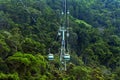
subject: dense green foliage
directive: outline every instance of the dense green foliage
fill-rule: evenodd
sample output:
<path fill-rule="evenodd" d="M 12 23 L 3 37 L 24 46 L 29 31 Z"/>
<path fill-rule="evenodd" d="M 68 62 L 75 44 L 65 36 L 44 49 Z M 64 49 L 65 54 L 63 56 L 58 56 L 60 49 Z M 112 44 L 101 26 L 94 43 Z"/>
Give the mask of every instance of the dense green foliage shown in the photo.
<path fill-rule="evenodd" d="M 61 17 L 60 13 L 62 9 L 63 5 L 62 0 L 22 0 L 23 2 L 20 0 L 0 0 L 0 80 L 119 80 L 120 78 L 120 31 L 119 33 L 120 27 L 120 1 L 118 0 L 68 0 L 68 4 L 70 13 L 69 19 L 70 17 L 70 35 L 68 43 L 69 43 L 71 58 L 70 62 L 68 62 L 67 67 L 67 71 L 60 71 L 59 68 L 59 59 L 58 59 L 60 43 L 59 38 L 60 37 L 56 38 L 57 32 L 61 23 Z M 55 54 L 55 61 L 48 61 L 47 58 L 48 50 L 51 46 L 52 50 L 50 51 Z"/>

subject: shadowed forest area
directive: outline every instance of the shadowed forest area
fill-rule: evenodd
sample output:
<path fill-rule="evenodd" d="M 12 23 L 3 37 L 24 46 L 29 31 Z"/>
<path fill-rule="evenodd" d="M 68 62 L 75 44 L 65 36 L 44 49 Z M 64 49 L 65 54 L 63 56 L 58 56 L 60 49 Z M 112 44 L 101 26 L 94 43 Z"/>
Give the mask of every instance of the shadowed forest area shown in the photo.
<path fill-rule="evenodd" d="M 70 12 L 69 18 L 70 36 L 68 40 L 70 51 L 71 58 L 67 65 L 67 71 L 60 71 L 59 68 L 60 64 L 59 59 L 60 38 L 60 37 L 56 38 L 57 32 L 61 24 L 61 12 L 63 8 L 62 0 L 0 0 L 0 80 L 120 80 L 120 0 L 66 0 L 68 1 L 67 5 Z M 51 61 L 47 60 L 48 50 L 50 48 L 52 48 L 51 51 L 55 56 L 55 60 Z"/>

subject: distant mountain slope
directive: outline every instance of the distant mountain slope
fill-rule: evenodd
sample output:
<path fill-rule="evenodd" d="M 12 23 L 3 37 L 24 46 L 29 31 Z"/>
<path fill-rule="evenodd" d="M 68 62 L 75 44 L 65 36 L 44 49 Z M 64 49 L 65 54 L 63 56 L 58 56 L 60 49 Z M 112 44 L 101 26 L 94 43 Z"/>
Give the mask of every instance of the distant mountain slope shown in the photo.
<path fill-rule="evenodd" d="M 118 24 L 119 24 L 120 16 L 119 17 L 120 11 L 120 1 L 118 0 L 68 0 L 68 5 L 71 15 L 72 15 L 76 18 L 84 20 L 95 27 L 109 27 L 107 26 L 112 25 L 118 27 L 119 27 Z M 54 9 L 60 9 L 62 6 L 62 0 L 46 0 L 48 5 L 52 7 Z"/>

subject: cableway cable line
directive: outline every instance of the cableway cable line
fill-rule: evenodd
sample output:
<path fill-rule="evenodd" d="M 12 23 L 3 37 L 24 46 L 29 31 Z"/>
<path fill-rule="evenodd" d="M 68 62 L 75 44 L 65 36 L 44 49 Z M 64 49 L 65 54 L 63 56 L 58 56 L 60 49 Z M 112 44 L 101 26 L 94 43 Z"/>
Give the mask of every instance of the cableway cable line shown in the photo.
<path fill-rule="evenodd" d="M 60 23 L 61 25 L 58 32 L 58 36 L 62 38 L 60 39 L 61 41 L 60 54 L 59 52 L 60 55 L 59 56 L 60 60 L 59 58 L 60 62 L 60 65 L 59 70 L 64 71 L 62 70 L 66 71 L 67 69 L 67 61 L 71 60 L 70 59 L 70 57 L 68 45 L 69 33 L 69 29 L 67 29 L 69 26 L 69 20 L 68 22 L 69 18 L 68 19 L 69 15 L 68 17 L 69 13 L 69 10 L 67 10 L 67 0 L 64 0 L 63 3 L 63 10 L 61 14 L 61 22 Z M 51 60 L 51 58 L 54 58 L 54 55 L 50 53 L 50 51 L 49 49 L 48 59 Z"/>
<path fill-rule="evenodd" d="M 29 14 L 31 14 L 27 7 L 22 0 L 19 0 L 25 9 Z M 36 20 L 32 15 L 31 17 L 34 22 L 36 22 Z"/>
<path fill-rule="evenodd" d="M 30 10 L 28 8 L 23 1 L 24 0 L 19 0 L 19 1 L 28 13 L 31 14 Z M 39 29 L 38 29 L 40 33 L 41 31 L 42 36 L 41 34 L 41 39 L 46 40 L 46 38 L 45 33 L 44 33 Z M 37 22 L 35 18 L 32 16 L 31 17 L 34 23 L 35 22 L 36 23 Z"/>

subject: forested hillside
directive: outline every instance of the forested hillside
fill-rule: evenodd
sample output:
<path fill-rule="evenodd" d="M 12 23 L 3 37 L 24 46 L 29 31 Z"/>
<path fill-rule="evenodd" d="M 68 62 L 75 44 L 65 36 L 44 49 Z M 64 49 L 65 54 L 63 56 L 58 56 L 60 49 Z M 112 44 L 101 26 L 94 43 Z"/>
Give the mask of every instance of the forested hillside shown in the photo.
<path fill-rule="evenodd" d="M 61 25 L 61 16 L 60 14 L 63 9 L 63 0 L 0 0 L 0 80 L 120 80 L 120 30 L 120 0 L 68 0 L 67 6 L 70 12 L 69 18 L 70 36 L 68 41 L 70 49 L 71 58 L 67 65 L 67 71 L 60 71 L 59 68 L 60 64 L 59 59 L 60 37 L 56 38 L 58 30 Z M 55 54 L 55 60 L 49 62 L 47 58 L 49 48 L 51 48 L 51 53 Z"/>

